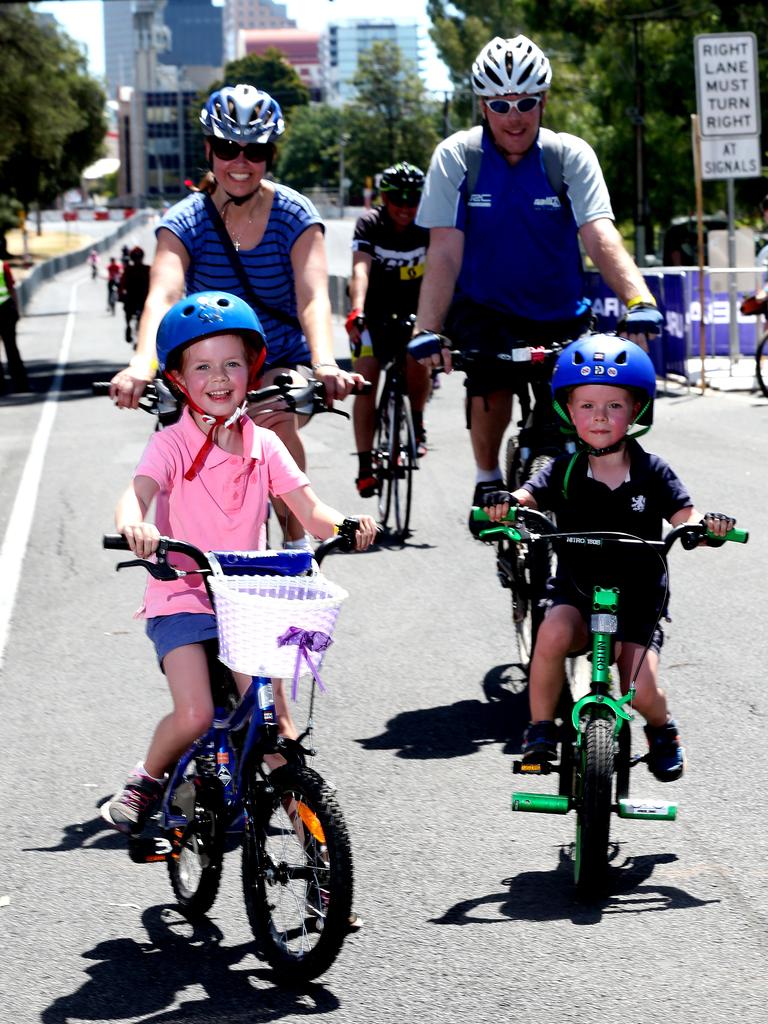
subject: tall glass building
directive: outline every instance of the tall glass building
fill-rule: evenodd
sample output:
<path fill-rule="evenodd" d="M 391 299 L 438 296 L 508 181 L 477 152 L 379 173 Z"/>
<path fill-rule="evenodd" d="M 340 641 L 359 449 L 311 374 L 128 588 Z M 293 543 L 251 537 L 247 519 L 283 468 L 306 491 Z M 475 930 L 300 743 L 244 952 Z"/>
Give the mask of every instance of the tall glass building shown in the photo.
<path fill-rule="evenodd" d="M 329 24 L 324 44 L 323 60 L 325 84 L 329 102 L 343 103 L 353 98 L 355 90 L 351 83 L 357 70 L 359 55 L 369 50 L 375 41 L 392 41 L 399 47 L 404 57 L 413 64 L 420 75 L 423 71 L 423 59 L 419 25 L 415 22 L 402 22 L 391 19 L 373 19 L 367 18 Z"/>

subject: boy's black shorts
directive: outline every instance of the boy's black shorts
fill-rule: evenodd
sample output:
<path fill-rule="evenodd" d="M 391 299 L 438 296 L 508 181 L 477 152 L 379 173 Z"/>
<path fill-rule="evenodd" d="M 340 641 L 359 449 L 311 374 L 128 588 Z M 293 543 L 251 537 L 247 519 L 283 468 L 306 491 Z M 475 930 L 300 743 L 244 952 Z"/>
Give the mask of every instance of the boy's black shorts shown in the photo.
<path fill-rule="evenodd" d="M 637 588 L 633 587 L 632 591 L 625 593 L 620 591 L 617 640 L 647 646 L 658 655 L 664 643 L 664 634 L 661 624 L 657 620 L 659 592 L 657 588 L 639 594 Z M 550 606 L 569 605 L 578 609 L 588 625 L 592 613 L 591 598 L 566 581 L 555 577 L 549 581 L 547 589 Z"/>

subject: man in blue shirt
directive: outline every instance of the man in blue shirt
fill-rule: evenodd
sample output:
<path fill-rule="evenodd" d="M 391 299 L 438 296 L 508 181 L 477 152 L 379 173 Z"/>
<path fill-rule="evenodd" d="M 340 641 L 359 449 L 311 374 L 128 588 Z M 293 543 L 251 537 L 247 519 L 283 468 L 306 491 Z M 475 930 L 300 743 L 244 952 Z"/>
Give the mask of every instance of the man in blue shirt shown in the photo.
<path fill-rule="evenodd" d="M 484 492 L 500 487 L 499 447 L 511 417 L 513 392 L 528 384 L 546 393 L 546 374 L 539 363 L 533 368 L 531 348 L 573 340 L 589 328 L 591 313 L 584 291 L 579 243 L 628 310 L 624 325 L 631 339 L 647 347 L 647 337 L 659 332 L 663 317 L 615 227 L 609 196 L 594 150 L 582 139 L 540 127 L 552 76 L 549 60 L 534 42 L 521 35 L 509 39 L 495 38 L 479 53 L 471 72 L 484 123 L 481 140 L 477 129 L 456 133 L 439 144 L 432 157 L 416 222 L 430 229 L 430 244 L 419 303 L 417 328 L 421 332 L 445 332 L 455 346 L 492 355 L 514 349 L 513 342 L 527 342 L 529 361 L 525 372 L 521 360 L 470 370 L 467 377 L 467 416 L 477 470 L 473 504 L 482 505 Z M 439 354 L 415 350 L 425 364 L 452 367 L 447 347 Z"/>

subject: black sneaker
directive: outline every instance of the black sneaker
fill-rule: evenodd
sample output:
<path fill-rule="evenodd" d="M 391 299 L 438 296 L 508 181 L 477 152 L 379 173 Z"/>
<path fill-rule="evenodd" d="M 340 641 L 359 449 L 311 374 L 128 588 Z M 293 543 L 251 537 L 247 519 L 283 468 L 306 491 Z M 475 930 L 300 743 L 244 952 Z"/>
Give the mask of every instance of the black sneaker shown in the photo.
<path fill-rule="evenodd" d="M 524 734 L 522 750 L 522 758 L 524 763 L 531 763 L 542 761 L 554 762 L 557 758 L 558 731 L 554 721 L 545 720 L 531 723 Z"/>
<path fill-rule="evenodd" d="M 504 489 L 505 485 L 501 477 L 493 480 L 479 483 L 476 484 L 473 496 L 472 507 L 484 507 L 486 496 L 494 491 Z M 469 521 L 469 529 L 473 536 L 477 537 L 479 530 L 486 527 L 487 523 L 475 523 L 470 512 Z"/>
<path fill-rule="evenodd" d="M 142 831 L 147 820 L 157 807 L 164 790 L 164 784 L 134 771 L 129 776 L 122 791 L 100 808 L 102 818 L 114 828 L 122 832 L 137 835 Z"/>
<path fill-rule="evenodd" d="M 644 729 L 649 745 L 649 751 L 647 757 L 647 763 L 650 771 L 659 781 L 666 782 L 674 781 L 680 778 L 684 772 L 685 762 L 684 750 L 680 742 L 676 723 L 670 719 L 665 725 L 657 727 L 646 725 Z"/>

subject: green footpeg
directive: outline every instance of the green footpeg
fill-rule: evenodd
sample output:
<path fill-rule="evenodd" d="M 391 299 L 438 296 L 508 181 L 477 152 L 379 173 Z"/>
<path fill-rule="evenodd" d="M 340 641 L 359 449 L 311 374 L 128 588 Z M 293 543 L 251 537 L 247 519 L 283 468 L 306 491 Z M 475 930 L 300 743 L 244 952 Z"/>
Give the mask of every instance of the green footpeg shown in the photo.
<path fill-rule="evenodd" d="M 570 809 L 569 797 L 549 794 L 537 794 L 517 792 L 512 794 L 512 811 L 533 812 L 553 814 L 566 814 Z"/>
<path fill-rule="evenodd" d="M 628 799 L 620 799 L 618 805 L 618 817 L 626 819 L 669 820 L 675 820 L 677 815 L 677 805 L 673 803 L 648 801 L 636 801 Z"/>

